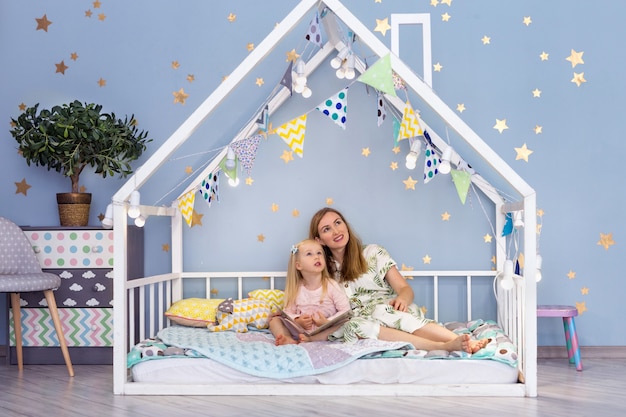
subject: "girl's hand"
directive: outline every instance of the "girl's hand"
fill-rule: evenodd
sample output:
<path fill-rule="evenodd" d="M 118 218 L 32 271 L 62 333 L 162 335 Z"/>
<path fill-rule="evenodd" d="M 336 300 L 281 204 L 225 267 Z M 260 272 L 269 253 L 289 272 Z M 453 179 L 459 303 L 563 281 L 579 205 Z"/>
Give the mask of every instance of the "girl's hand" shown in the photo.
<path fill-rule="evenodd" d="M 328 320 L 322 313 L 318 312 L 317 312 L 312 315 L 312 319 L 316 326 L 320 326 L 325 324 L 329 321 Z"/>
<path fill-rule="evenodd" d="M 297 318 L 295 320 L 300 326 L 307 330 L 311 330 L 314 322 L 312 315 L 304 314 L 302 315 L 301 315 Z"/>

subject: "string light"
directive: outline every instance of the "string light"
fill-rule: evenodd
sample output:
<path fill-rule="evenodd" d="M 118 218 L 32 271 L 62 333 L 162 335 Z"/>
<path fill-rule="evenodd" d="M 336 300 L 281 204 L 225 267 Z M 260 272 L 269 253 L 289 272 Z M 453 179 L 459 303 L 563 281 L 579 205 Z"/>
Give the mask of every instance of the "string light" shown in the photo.
<path fill-rule="evenodd" d="M 136 219 L 141 213 L 139 205 L 140 205 L 140 195 L 139 191 L 135 190 L 135 191 L 131 192 L 129 203 L 128 216 L 133 219 Z"/>

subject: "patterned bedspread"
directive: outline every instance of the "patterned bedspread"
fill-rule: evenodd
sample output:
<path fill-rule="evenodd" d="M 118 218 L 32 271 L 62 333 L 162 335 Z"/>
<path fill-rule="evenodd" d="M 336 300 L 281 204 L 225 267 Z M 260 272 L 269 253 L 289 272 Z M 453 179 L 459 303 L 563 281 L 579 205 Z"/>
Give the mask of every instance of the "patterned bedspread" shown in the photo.
<path fill-rule="evenodd" d="M 487 347 L 472 355 L 462 352 L 430 351 L 415 350 L 412 345 L 401 342 L 389 342 L 374 340 L 360 340 L 353 344 L 337 342 L 318 342 L 279 346 L 275 346 L 273 336 L 267 331 L 250 331 L 245 333 L 229 332 L 210 332 L 205 329 L 180 326 L 173 326 L 161 330 L 154 339 L 144 341 L 135 346 L 128 355 L 128 368 L 144 360 L 161 359 L 169 356 L 206 357 L 243 372 L 256 376 L 272 378 L 286 378 L 324 373 L 341 367 L 358 359 L 393 357 L 403 357 L 413 359 L 492 359 L 517 367 L 517 358 L 515 347 L 494 322 L 477 320 L 466 323 L 448 323 L 446 326 L 457 333 L 471 333 L 473 338 L 487 338 L 491 340 Z"/>

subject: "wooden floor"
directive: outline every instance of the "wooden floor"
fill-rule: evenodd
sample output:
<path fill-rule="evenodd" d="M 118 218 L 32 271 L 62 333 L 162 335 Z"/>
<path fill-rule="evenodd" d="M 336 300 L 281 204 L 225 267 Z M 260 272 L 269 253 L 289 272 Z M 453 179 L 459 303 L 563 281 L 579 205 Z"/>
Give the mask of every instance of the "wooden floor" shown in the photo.
<path fill-rule="evenodd" d="M 539 359 L 538 398 L 464 397 L 421 397 L 401 398 L 379 397 L 244 397 L 116 396 L 112 394 L 112 367 L 104 365 L 75 365 L 75 378 L 68 377 L 65 365 L 30 365 L 21 373 L 13 366 L 0 365 L 0 417 L 22 416 L 88 416 L 92 417 L 111 416 L 181 417 L 188 416 L 252 417 L 311 416 L 417 416 L 444 415 L 457 417 L 494 415 L 511 416 L 551 416 L 558 417 L 583 416 L 606 417 L 626 415 L 626 359 L 586 359 L 584 372 L 578 372 L 563 359 Z"/>

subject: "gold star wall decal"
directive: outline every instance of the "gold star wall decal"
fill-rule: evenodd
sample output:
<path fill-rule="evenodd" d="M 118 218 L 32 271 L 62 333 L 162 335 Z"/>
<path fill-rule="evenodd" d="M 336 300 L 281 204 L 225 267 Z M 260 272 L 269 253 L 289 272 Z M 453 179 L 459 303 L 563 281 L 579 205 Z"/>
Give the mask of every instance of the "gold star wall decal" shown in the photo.
<path fill-rule="evenodd" d="M 293 152 L 284 150 L 283 153 L 280 158 L 283 159 L 286 164 L 287 164 L 291 161 L 293 161 Z"/>
<path fill-rule="evenodd" d="M 446 12 L 447 13 L 442 14 L 442 21 L 447 22 L 450 20 L 451 16 Z"/>
<path fill-rule="evenodd" d="M 445 5 L 451 6 L 452 0 L 441 0 L 441 4 L 447 4 Z"/>
<path fill-rule="evenodd" d="M 543 209 L 538 209 L 536 214 L 537 214 L 538 217 L 543 217 L 545 213 Z"/>
<path fill-rule="evenodd" d="M 85 10 L 85 17 L 91 18 L 90 17 L 92 16 L 93 12 L 91 10 L 87 10 L 86 12 Z"/>
<path fill-rule="evenodd" d="M 498 130 L 500 134 L 505 130 L 509 128 L 508 127 L 506 123 L 506 119 L 501 119 L 503 120 L 496 119 L 496 124 L 492 127 L 497 130 Z"/>
<path fill-rule="evenodd" d="M 430 264 L 431 262 L 431 257 L 429 255 L 425 255 L 422 259 L 424 264 Z"/>
<path fill-rule="evenodd" d="M 162 245 L 162 251 L 167 252 L 169 252 L 170 248 L 170 245 L 166 243 Z"/>
<path fill-rule="evenodd" d="M 575 272 L 570 269 L 568 273 L 567 274 L 567 278 L 572 279 L 576 278 L 576 272 Z"/>
<path fill-rule="evenodd" d="M 581 294 L 584 295 L 588 295 L 589 293 L 589 289 L 588 287 L 585 287 L 581 288 Z"/>
<path fill-rule="evenodd" d="M 534 129 L 535 134 L 541 134 L 542 132 L 542 126 L 538 125 L 536 125 Z"/>
<path fill-rule="evenodd" d="M 362 148 L 361 155 L 366 156 L 364 157 L 368 157 L 370 155 L 370 151 L 369 147 L 365 147 L 367 148 Z"/>
<path fill-rule="evenodd" d="M 191 166 L 186 166 L 185 168 L 185 172 L 186 174 L 190 174 L 194 171 L 193 170 Z"/>
<path fill-rule="evenodd" d="M 412 271 L 415 269 L 412 267 L 408 266 L 403 263 L 402 264 L 400 270 L 403 271 Z M 413 279 L 413 277 L 407 277 L 407 279 Z"/>
<path fill-rule="evenodd" d="M 397 168 L 398 170 L 398 163 L 394 161 L 395 162 L 391 162 L 390 167 L 394 172 Z"/>
<path fill-rule="evenodd" d="M 529 16 L 527 16 L 523 18 L 523 24 L 526 24 L 524 25 L 529 26 L 532 22 L 531 17 Z"/>
<path fill-rule="evenodd" d="M 522 159 L 526 162 L 528 162 L 528 157 L 535 151 L 528 149 L 526 144 L 525 142 L 521 148 L 514 148 L 517 154 L 516 156 L 516 160 Z"/>
<path fill-rule="evenodd" d="M 333 198 L 329 198 L 331 197 L 327 198 L 326 199 L 326 205 L 330 206 L 334 204 L 334 202 Z"/>
<path fill-rule="evenodd" d="M 103 87 L 106 86 L 106 80 L 102 78 L 101 77 L 98 81 L 98 83 L 99 87 Z"/>
<path fill-rule="evenodd" d="M 435 72 L 440 72 L 442 68 L 442 65 L 439 63 L 437 63 L 433 65 L 433 68 Z"/>
<path fill-rule="evenodd" d="M 376 32 L 380 32 L 383 36 L 387 36 L 386 35 L 387 30 L 391 29 L 391 27 L 388 22 L 388 18 L 383 18 L 385 19 L 376 19 L 376 26 L 374 30 Z"/>
<path fill-rule="evenodd" d="M 577 52 L 573 49 L 571 49 L 570 57 L 569 55 L 566 59 L 566 60 L 571 62 L 572 68 L 574 68 L 579 64 L 584 64 L 584 62 L 581 56 L 585 53 L 583 52 L 585 51 Z"/>
<path fill-rule="evenodd" d="M 250 185 L 250 186 L 252 185 L 254 181 L 252 177 L 247 177 L 245 181 L 246 185 Z"/>
<path fill-rule="evenodd" d="M 255 47 L 253 43 L 248 43 L 246 47 L 249 52 L 255 49 L 253 48 Z"/>
<path fill-rule="evenodd" d="M 85 193 L 87 190 L 87 188 L 83 185 L 82 184 L 79 188 L 79 192 L 81 193 Z"/>
<path fill-rule="evenodd" d="M 101 4 L 102 3 L 98 0 L 96 0 L 92 3 L 94 8 L 100 8 Z"/>
<path fill-rule="evenodd" d="M 212 288 L 210 292 L 211 292 L 212 295 L 217 296 L 219 294 L 219 290 L 216 288 Z"/>
<path fill-rule="evenodd" d="M 24 111 L 26 109 L 26 105 L 25 103 L 21 103 L 18 107 L 20 111 Z"/>
<path fill-rule="evenodd" d="M 300 213 L 299 210 L 295 209 L 292 212 L 292 217 L 299 217 Z"/>
<path fill-rule="evenodd" d="M 289 51 L 286 53 L 287 57 L 286 62 L 288 62 L 290 61 L 294 63 L 295 64 L 297 60 L 300 56 L 295 50 L 296 49 L 291 49 L 293 50 Z"/>
<path fill-rule="evenodd" d="M 489 234 L 487 234 L 483 236 L 483 239 L 485 243 L 490 243 L 492 240 L 492 236 Z"/>
<path fill-rule="evenodd" d="M 49 21 L 46 14 L 45 14 L 40 18 L 36 18 L 37 24 L 36 30 L 44 30 L 46 33 L 48 30 L 48 26 L 54 22 L 50 21 Z"/>
<path fill-rule="evenodd" d="M 265 238 L 266 237 L 262 234 L 258 234 L 260 235 L 257 235 L 257 241 L 262 242 L 264 242 Z"/>
<path fill-rule="evenodd" d="M 272 204 L 271 208 L 272 212 L 277 212 L 279 209 L 279 205 L 275 203 L 272 203 Z"/>
<path fill-rule="evenodd" d="M 413 177 L 409 176 L 408 179 L 404 180 L 403 183 L 405 184 L 405 188 L 406 190 L 410 189 L 415 190 L 415 185 L 417 182 L 418 181 L 411 178 Z"/>
<path fill-rule="evenodd" d="M 228 17 L 227 18 L 228 21 L 232 23 L 236 20 L 236 15 L 232 13 L 229 13 Z"/>
<path fill-rule="evenodd" d="M 490 37 L 489 37 L 485 35 L 481 40 L 484 45 L 490 44 Z"/>
<path fill-rule="evenodd" d="M 615 244 L 615 241 L 613 240 L 612 233 L 605 234 L 601 233 L 600 234 L 600 241 L 597 242 L 597 244 L 603 246 L 608 251 L 609 247 Z"/>
<path fill-rule="evenodd" d="M 396 154 L 398 154 L 400 151 L 400 147 L 398 146 L 394 146 L 396 147 L 392 148 L 392 151 Z"/>
<path fill-rule="evenodd" d="M 547 61 L 549 58 L 549 54 L 544 51 L 544 52 L 541 53 L 540 56 L 541 61 Z"/>
<path fill-rule="evenodd" d="M 441 217 L 442 221 L 449 221 L 449 220 L 451 216 L 447 211 L 443 213 L 442 212 Z"/>
<path fill-rule="evenodd" d="M 457 105 L 457 108 L 456 108 L 459 113 L 464 113 L 462 112 L 466 110 L 465 104 L 461 103 Z"/>
<path fill-rule="evenodd" d="M 78 54 L 76 52 L 72 52 L 74 53 L 71 53 L 70 58 L 71 59 L 74 61 L 76 61 L 78 58 Z"/>
<path fill-rule="evenodd" d="M 180 63 L 176 60 L 177 61 L 172 61 L 171 66 L 171 68 L 175 70 L 179 69 L 180 65 Z"/>
<path fill-rule="evenodd" d="M 578 311 L 578 314 L 581 315 L 586 311 L 587 311 L 586 302 L 576 302 L 576 307 Z"/>
<path fill-rule="evenodd" d="M 536 98 L 540 98 L 541 96 L 542 91 L 536 88 L 536 89 L 532 91 L 533 97 Z"/>
<path fill-rule="evenodd" d="M 21 182 L 15 182 L 16 187 L 16 191 L 15 194 L 19 194 L 20 193 L 24 195 L 25 196 L 27 196 L 27 192 L 30 187 L 31 189 L 31 187 L 26 181 L 24 177 Z"/>
<path fill-rule="evenodd" d="M 186 78 L 187 81 L 191 83 L 191 82 L 195 81 L 195 76 L 192 74 L 188 74 Z"/>
<path fill-rule="evenodd" d="M 198 226 L 202 226 L 202 217 L 205 215 L 199 213 L 194 209 L 192 213 L 192 222 L 191 227 Z"/>
<path fill-rule="evenodd" d="M 439 1 L 437 0 L 431 0 L 430 3 L 431 6 L 436 7 L 439 3 Z"/>
<path fill-rule="evenodd" d="M 256 80 L 255 84 L 260 87 L 264 84 L 264 79 L 262 78 L 256 78 Z"/>
<path fill-rule="evenodd" d="M 580 72 L 582 73 L 574 73 L 574 78 L 570 81 L 573 83 L 575 83 L 579 88 L 581 84 L 586 82 L 585 78 L 584 77 L 584 72 Z"/>
<path fill-rule="evenodd" d="M 103 21 L 106 19 L 106 15 L 103 13 L 102 13 L 98 15 L 98 20 Z"/>
<path fill-rule="evenodd" d="M 174 96 L 174 104 L 179 103 L 183 105 L 184 105 L 186 100 L 189 96 L 189 95 L 185 93 L 183 88 L 180 89 L 180 90 L 176 92 L 176 91 L 172 93 Z"/>
<path fill-rule="evenodd" d="M 495 254 L 493 257 L 492 255 L 491 262 L 493 264 L 495 264 L 496 263 L 496 259 Z"/>
<path fill-rule="evenodd" d="M 60 63 L 56 64 L 55 63 L 56 69 L 55 73 L 60 73 L 64 75 L 67 68 L 70 68 L 64 63 L 63 59 Z"/>

